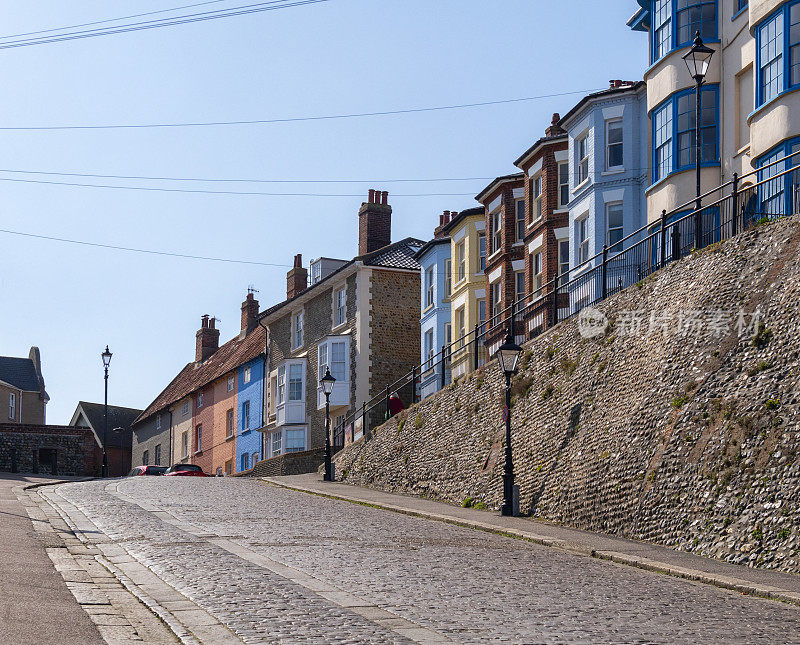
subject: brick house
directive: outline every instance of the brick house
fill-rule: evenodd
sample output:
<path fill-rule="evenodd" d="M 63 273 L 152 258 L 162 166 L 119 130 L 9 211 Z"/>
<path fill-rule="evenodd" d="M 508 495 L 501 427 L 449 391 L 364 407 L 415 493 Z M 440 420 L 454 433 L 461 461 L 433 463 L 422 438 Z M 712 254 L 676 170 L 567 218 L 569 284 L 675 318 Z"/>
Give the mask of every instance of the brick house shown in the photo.
<path fill-rule="evenodd" d="M 240 415 L 239 397 L 244 384 L 239 372 L 257 365 L 263 365 L 265 345 L 264 329 L 257 324 L 258 303 L 250 292 L 242 305 L 242 325 L 239 335 L 219 347 L 219 330 L 213 317 L 203 316 L 196 337 L 196 360 L 187 364 L 136 420 L 133 430 L 132 460 L 134 465 L 142 464 L 146 458 L 153 464 L 194 463 L 210 474 L 233 474 L 240 471 L 241 462 L 237 457 L 237 442 L 242 441 L 247 445 L 249 469 L 252 458 L 261 459 L 260 440 L 256 450 L 250 451 L 248 431 L 256 429 L 261 417 L 255 414 L 245 426 Z M 258 412 L 263 405 L 260 389 L 245 394 L 251 409 Z M 260 380 L 257 372 L 253 379 Z M 158 451 L 159 461 L 155 460 Z"/>
<path fill-rule="evenodd" d="M 569 221 L 570 179 L 569 146 L 567 132 L 561 127 L 559 114 L 554 114 L 550 125 L 545 131 L 545 136 L 536 141 L 514 164 L 523 171 L 525 185 L 526 207 L 524 248 L 524 291 L 531 296 L 525 304 L 532 304 L 552 291 L 546 285 L 554 281 L 556 277 L 566 280 L 570 265 Z M 536 335 L 548 327 L 553 318 L 552 304 L 549 300 L 539 306 L 534 305 L 526 309 L 517 333 L 529 338 Z M 568 307 L 568 295 L 559 296 L 559 310 Z"/>
<path fill-rule="evenodd" d="M 143 410 L 111 405 L 108 406 L 107 434 L 105 430 L 105 404 L 80 401 L 76 407 L 69 424 L 70 427 L 85 428 L 90 429 L 97 445 L 101 452 L 105 439 L 108 465 L 108 474 L 112 477 L 124 476 L 131 470 L 132 460 L 132 424 Z"/>
<path fill-rule="evenodd" d="M 487 254 L 485 272 L 487 327 L 485 342 L 491 356 L 502 341 L 505 333 L 505 320 L 511 312 L 503 313 L 514 302 L 525 295 L 525 246 L 526 222 L 525 177 L 523 172 L 495 178 L 475 199 L 483 205 L 487 243 Z"/>
<path fill-rule="evenodd" d="M 49 397 L 45 389 L 44 380 L 42 375 L 40 353 L 38 347 L 31 347 L 28 358 L 6 357 L 0 355 L 0 407 L 0 423 L 29 424 L 46 424 L 46 407 Z"/>
<path fill-rule="evenodd" d="M 262 429 L 267 460 L 288 459 L 293 453 L 316 453 L 305 465 L 309 470 L 321 463 L 325 434 L 325 398 L 318 383 L 328 367 L 337 380 L 330 398 L 332 440 L 339 445 L 360 437 L 361 427 L 357 422 L 347 433 L 344 426 L 347 414 L 384 391 L 389 384 L 418 364 L 420 352 L 419 298 L 420 266 L 414 256 L 424 242 L 411 238 L 391 243 L 391 209 L 385 192 L 370 190 L 368 199 L 359 210 L 359 255 L 348 261 L 325 258 L 312 262 L 312 284 L 308 287 L 308 274 L 299 255 L 295 257 L 294 268 L 287 274 L 287 299 L 261 313 L 258 323 L 267 329 L 267 415 Z M 376 411 L 371 424 L 377 422 L 381 413 Z M 279 467 L 268 463 L 265 468 L 275 470 Z M 410 390 L 402 395 L 410 400 Z"/>

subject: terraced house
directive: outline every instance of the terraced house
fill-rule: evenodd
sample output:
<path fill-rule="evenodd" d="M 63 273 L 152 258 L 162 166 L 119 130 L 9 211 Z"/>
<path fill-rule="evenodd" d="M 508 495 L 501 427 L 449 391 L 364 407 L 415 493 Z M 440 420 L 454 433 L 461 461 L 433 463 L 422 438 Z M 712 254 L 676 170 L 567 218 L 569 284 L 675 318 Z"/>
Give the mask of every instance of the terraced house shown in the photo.
<path fill-rule="evenodd" d="M 307 287 L 307 274 L 300 255 L 296 256 L 293 269 L 287 274 L 287 299 L 261 313 L 258 323 L 267 329 L 267 412 L 264 426 L 266 463 L 259 465 L 260 472 L 287 472 L 286 468 L 311 470 L 321 464 L 325 435 L 325 398 L 318 383 L 328 368 L 336 381 L 330 401 L 333 437 L 337 446 L 361 437 L 360 420 L 345 427 L 350 420 L 347 415 L 383 391 L 399 376 L 418 364 L 420 352 L 419 321 L 419 264 L 414 257 L 424 242 L 411 238 L 391 243 L 391 209 L 386 192 L 370 190 L 368 199 L 359 210 L 359 255 L 348 261 L 325 258 L 311 262 L 312 284 Z M 376 411 L 373 424 L 381 413 Z"/>
<path fill-rule="evenodd" d="M 649 222 L 655 222 L 663 210 L 674 211 L 695 198 L 694 166 L 695 162 L 695 85 L 682 58 L 691 46 L 695 33 L 699 31 L 705 44 L 715 51 L 703 86 L 701 150 L 702 182 L 704 192 L 755 169 L 766 169 L 742 181 L 741 189 L 799 164 L 800 155 L 773 166 L 766 165 L 800 150 L 800 0 L 638 0 L 639 9 L 627 24 L 633 29 L 649 34 L 650 67 L 645 72 L 650 129 L 652 178 L 646 193 Z M 797 172 L 759 189 L 757 211 L 762 214 L 800 212 Z M 690 205 L 674 217 L 692 209 Z"/>
<path fill-rule="evenodd" d="M 239 335 L 219 347 L 220 330 L 216 328 L 216 320 L 204 315 L 196 337 L 196 355 L 142 413 L 133 426 L 132 464 L 137 465 L 145 463 L 164 465 L 179 463 L 192 463 L 200 466 L 209 474 L 232 474 L 249 469 L 262 458 L 261 438 L 258 432 L 262 422 L 263 396 L 263 368 L 265 345 L 265 331 L 257 324 L 258 302 L 250 292 L 242 305 L 242 322 Z"/>

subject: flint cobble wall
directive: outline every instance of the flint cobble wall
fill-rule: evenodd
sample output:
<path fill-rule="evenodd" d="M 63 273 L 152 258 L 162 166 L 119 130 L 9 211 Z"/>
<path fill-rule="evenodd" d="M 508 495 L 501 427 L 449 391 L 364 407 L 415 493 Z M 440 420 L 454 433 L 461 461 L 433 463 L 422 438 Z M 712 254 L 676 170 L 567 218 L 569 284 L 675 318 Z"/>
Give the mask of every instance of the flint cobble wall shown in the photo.
<path fill-rule="evenodd" d="M 91 430 L 66 426 L 49 426 L 6 424 L 0 424 L 0 471 L 28 473 L 43 473 L 73 476 L 92 476 L 99 475 L 101 461 L 99 451 Z M 56 450 L 57 457 L 56 461 L 57 473 L 52 473 L 50 463 L 40 463 L 40 453 L 41 449 Z"/>
<path fill-rule="evenodd" d="M 576 318 L 561 323 L 525 345 L 520 370 L 513 380 L 513 448 L 521 512 L 572 526 L 646 540 L 742 564 L 800 572 L 800 461 L 798 379 L 800 364 L 800 221 L 793 217 L 755 230 L 694 254 L 607 300 L 597 308 L 608 320 L 596 338 L 582 338 Z M 354 443 L 336 455 L 337 478 L 359 485 L 435 498 L 459 504 L 465 501 L 500 508 L 504 453 L 503 396 L 504 380 L 495 360 L 374 430 L 372 440 Z M 641 312 L 642 326 L 636 331 L 632 312 Z M 752 325 L 759 314 L 764 325 Z"/>
<path fill-rule="evenodd" d="M 297 453 L 289 453 L 258 462 L 254 467 L 247 471 L 237 474 L 237 476 L 256 477 L 267 477 L 302 474 L 315 472 L 324 461 L 324 449 L 316 449 Z"/>

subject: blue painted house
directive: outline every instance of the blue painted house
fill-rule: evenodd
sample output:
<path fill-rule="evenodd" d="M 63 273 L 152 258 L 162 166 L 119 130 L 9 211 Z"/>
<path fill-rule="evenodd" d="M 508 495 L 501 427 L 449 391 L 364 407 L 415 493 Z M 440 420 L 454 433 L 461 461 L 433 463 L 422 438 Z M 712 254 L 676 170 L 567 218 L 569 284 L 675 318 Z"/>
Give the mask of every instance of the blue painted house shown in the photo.
<path fill-rule="evenodd" d="M 647 208 L 645 192 L 649 182 L 648 145 L 648 120 L 645 82 L 612 81 L 609 89 L 586 96 L 561 119 L 560 124 L 568 133 L 569 148 L 570 192 L 569 210 L 570 276 L 571 281 L 599 263 L 600 259 L 590 260 L 607 246 L 609 259 L 608 289 L 616 289 L 639 281 L 639 267 L 612 260 L 614 255 L 630 247 L 644 236 L 623 240 L 647 223 Z M 571 290 L 571 305 L 593 302 L 602 287 L 593 280 L 576 282 Z"/>
<path fill-rule="evenodd" d="M 238 384 L 237 401 L 237 413 L 236 468 L 237 472 L 249 469 L 257 462 L 263 458 L 262 449 L 262 435 L 258 430 L 264 426 L 263 412 L 264 408 L 264 363 L 262 355 L 238 366 L 237 380 Z"/>
<path fill-rule="evenodd" d="M 424 398 L 441 389 L 443 370 L 445 383 L 450 381 L 449 367 L 440 362 L 441 347 L 452 343 L 450 295 L 452 286 L 451 241 L 443 231 L 450 221 L 451 213 L 447 210 L 440 218 L 440 226 L 436 229 L 434 238 L 426 243 L 415 255 L 421 267 L 421 319 L 421 352 L 420 363 L 424 366 L 419 385 L 419 397 Z"/>

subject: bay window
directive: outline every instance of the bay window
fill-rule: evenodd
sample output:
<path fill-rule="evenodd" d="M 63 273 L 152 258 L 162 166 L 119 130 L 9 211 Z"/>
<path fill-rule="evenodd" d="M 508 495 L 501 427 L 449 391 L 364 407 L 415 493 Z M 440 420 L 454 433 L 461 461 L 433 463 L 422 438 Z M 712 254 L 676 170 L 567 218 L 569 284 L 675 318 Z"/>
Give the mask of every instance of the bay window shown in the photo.
<path fill-rule="evenodd" d="M 525 199 L 520 199 L 515 201 L 516 229 L 516 241 L 521 243 L 524 239 L 525 233 Z"/>
<path fill-rule="evenodd" d="M 695 141 L 696 119 L 696 90 L 692 88 L 678 92 L 667 99 L 653 111 L 652 126 L 653 156 L 653 184 L 672 173 L 694 168 L 696 151 Z M 701 164 L 719 164 L 718 124 L 718 85 L 705 85 L 702 90 L 701 141 Z"/>
<path fill-rule="evenodd" d="M 303 365 L 298 363 L 291 363 L 289 366 L 289 392 L 288 401 L 303 401 Z"/>
<path fill-rule="evenodd" d="M 484 272 L 486 267 L 486 238 L 485 233 L 481 233 L 478 235 L 479 253 L 479 268 L 480 272 Z"/>
<path fill-rule="evenodd" d="M 501 282 L 499 281 L 491 284 L 492 306 L 492 315 L 494 319 L 493 323 L 497 324 L 499 321 L 498 317 L 502 309 L 501 306 Z"/>
<path fill-rule="evenodd" d="M 432 307 L 434 303 L 434 270 L 432 266 L 425 270 L 425 308 Z"/>
<path fill-rule="evenodd" d="M 614 120 L 606 122 L 606 170 L 613 170 L 622 168 L 624 164 L 623 147 L 623 125 L 621 120 Z"/>
<path fill-rule="evenodd" d="M 287 429 L 285 432 L 285 452 L 290 453 L 303 452 L 306 448 L 305 441 L 306 437 L 306 433 L 304 429 Z"/>
<path fill-rule="evenodd" d="M 759 182 L 763 182 L 758 188 L 758 201 L 761 205 L 753 209 L 749 215 L 756 219 L 766 216 L 772 218 L 780 216 L 800 213 L 800 169 L 787 173 L 786 171 L 800 164 L 800 138 L 796 138 L 781 144 L 771 152 L 757 161 L 756 166 L 763 169 L 758 172 Z M 786 158 L 783 162 L 774 163 L 782 158 Z"/>
<path fill-rule="evenodd" d="M 569 162 L 564 162 L 558 164 L 559 182 L 559 207 L 563 208 L 567 206 L 570 200 L 569 195 Z"/>
<path fill-rule="evenodd" d="M 491 252 L 492 254 L 500 250 L 502 242 L 501 235 L 501 228 L 502 224 L 501 215 L 501 210 L 498 208 L 490 217 L 492 228 L 492 245 Z"/>
<path fill-rule="evenodd" d="M 450 298 L 452 291 L 452 262 L 449 258 L 444 261 L 445 281 L 445 297 Z M 484 260 L 485 263 L 485 257 Z"/>
<path fill-rule="evenodd" d="M 532 212 L 532 223 L 541 219 L 543 214 L 542 197 L 542 177 L 540 173 L 534 178 L 531 186 L 532 190 L 533 209 Z"/>
<path fill-rule="evenodd" d="M 578 185 L 588 179 L 589 173 L 589 147 L 588 134 L 584 135 L 576 141 L 576 161 L 577 165 L 576 169 L 577 181 Z"/>
<path fill-rule="evenodd" d="M 655 63 L 673 50 L 691 45 L 698 30 L 705 43 L 719 41 L 717 19 L 717 0 L 654 0 L 652 16 L 651 43 L 651 62 Z M 742 0 L 736 0 L 739 4 Z"/>
<path fill-rule="evenodd" d="M 424 348 L 423 346 L 425 366 L 424 369 L 427 370 L 431 369 L 433 364 L 433 358 L 435 353 L 434 346 L 433 329 L 426 331 L 424 335 Z"/>
<path fill-rule="evenodd" d="M 464 280 L 466 276 L 466 263 L 465 242 L 463 241 L 457 245 L 456 249 L 457 253 L 456 252 L 458 267 L 458 282 Z"/>
<path fill-rule="evenodd" d="M 761 106 L 786 91 L 800 87 L 800 0 L 792 3 L 788 3 L 776 11 L 755 30 L 757 63 L 756 106 Z"/>
<path fill-rule="evenodd" d="M 540 291 L 542 287 L 543 278 L 542 271 L 542 256 L 541 252 L 533 253 L 532 259 L 533 289 L 533 296 L 536 297 L 541 296 Z"/>
<path fill-rule="evenodd" d="M 589 260 L 589 222 L 588 213 L 584 217 L 577 222 L 578 256 L 578 266 Z"/>
<path fill-rule="evenodd" d="M 615 202 L 606 205 L 606 220 L 607 224 L 606 241 L 609 252 L 617 253 L 623 250 L 620 242 L 623 237 L 623 206 L 622 202 Z"/>
<path fill-rule="evenodd" d="M 272 434 L 271 449 L 271 453 L 273 457 L 278 456 L 282 453 L 282 431 L 277 431 Z"/>
<path fill-rule="evenodd" d="M 559 255 L 559 276 L 567 276 L 569 272 L 570 259 L 569 256 L 569 240 L 563 240 L 558 243 Z M 563 284 L 568 278 L 562 278 L 559 284 Z"/>
<path fill-rule="evenodd" d="M 515 301 L 518 302 L 522 300 L 526 296 L 525 275 L 525 271 L 519 271 L 514 273 L 515 281 Z"/>
<path fill-rule="evenodd" d="M 286 367 L 281 365 L 278 369 L 277 386 L 277 402 L 279 405 L 285 403 L 285 385 Z"/>

